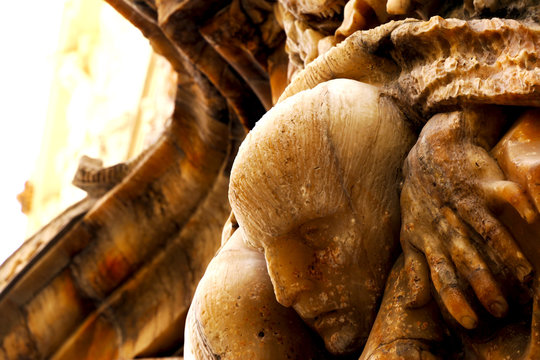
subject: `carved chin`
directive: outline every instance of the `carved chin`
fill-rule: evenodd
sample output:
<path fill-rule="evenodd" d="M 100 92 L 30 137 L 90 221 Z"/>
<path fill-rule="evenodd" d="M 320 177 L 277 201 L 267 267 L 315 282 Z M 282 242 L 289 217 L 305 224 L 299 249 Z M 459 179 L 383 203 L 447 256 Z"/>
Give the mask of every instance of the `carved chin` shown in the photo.
<path fill-rule="evenodd" d="M 322 338 L 328 351 L 334 354 L 338 355 L 350 353 L 360 349 L 366 343 L 368 330 L 362 329 L 359 323 L 352 320 L 358 317 L 351 312 L 344 313 L 339 311 L 317 317 L 311 325 L 314 329 Z"/>
<path fill-rule="evenodd" d="M 325 329 L 321 335 L 328 351 L 335 355 L 347 354 L 360 349 L 367 341 L 367 337 L 359 334 L 360 330 L 351 324 L 339 326 L 329 329 Z"/>

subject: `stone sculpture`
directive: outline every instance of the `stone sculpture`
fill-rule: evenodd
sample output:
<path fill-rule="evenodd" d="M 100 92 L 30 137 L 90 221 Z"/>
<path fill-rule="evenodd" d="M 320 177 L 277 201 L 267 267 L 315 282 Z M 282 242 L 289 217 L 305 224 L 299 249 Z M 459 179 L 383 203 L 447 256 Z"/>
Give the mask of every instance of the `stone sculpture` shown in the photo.
<path fill-rule="evenodd" d="M 130 20 L 171 63 L 179 75 L 176 107 L 170 124 L 156 144 L 134 161 L 108 169 L 85 165 L 74 181 L 89 190 L 89 199 L 54 223 L 59 233 L 33 238 L 0 269 L 5 278 L 0 284 L 0 358 L 109 359 L 180 354 L 184 341 L 182 326 L 186 322 L 185 358 L 211 359 L 346 358 L 380 359 L 481 358 L 538 358 L 540 330 L 538 284 L 530 280 L 537 270 L 538 236 L 535 152 L 537 109 L 540 105 L 539 6 L 538 1 L 401 1 L 219 0 L 108 0 L 121 13 Z M 200 277 L 219 245 L 219 232 L 228 215 L 220 249 L 200 282 L 186 321 L 186 312 Z M 247 131 L 271 108 L 251 132 L 236 158 L 237 147 Z M 490 155 L 489 151 L 512 123 L 516 124 Z M 228 178 L 232 215 L 226 197 Z M 105 176 L 106 184 L 93 181 Z"/>
<path fill-rule="evenodd" d="M 249 134 L 241 147 L 232 171 L 229 194 L 232 208 L 241 230 L 238 235 L 246 248 L 264 255 L 277 300 L 280 304 L 293 307 L 303 320 L 318 332 L 331 352 L 341 354 L 358 348 L 366 340 L 377 310 L 376 305 L 383 290 L 387 274 L 397 251 L 399 227 L 399 169 L 407 151 L 413 143 L 414 137 L 401 112 L 373 86 L 342 79 L 324 83 L 315 88 L 292 97 L 266 114 Z M 201 290 L 195 298 L 191 315 L 196 323 L 205 310 L 207 297 Z M 207 330 L 219 324 L 206 317 L 204 323 L 194 328 L 203 331 L 193 335 L 203 337 Z M 243 358 L 242 352 L 217 353 L 222 358 Z M 245 332 L 244 336 L 267 345 L 266 340 Z M 206 274 L 212 278 L 221 276 L 222 272 Z M 357 161 L 358 156 L 365 156 L 367 161 Z M 267 352 L 266 347 L 261 347 L 259 355 Z M 224 327 L 218 327 L 210 331 L 221 332 Z M 271 337 L 272 331 L 259 329 Z M 361 174 L 372 174 L 369 180 Z M 235 323 L 235 327 L 245 324 Z"/>
<path fill-rule="evenodd" d="M 401 205 L 403 216 L 401 239 L 405 253 L 405 263 L 399 262 L 389 280 L 387 296 L 362 358 L 432 358 L 429 343 L 449 343 L 437 307 L 453 326 L 457 320 L 457 332 L 478 327 L 478 318 L 464 294 L 469 284 L 479 301 L 492 316 L 502 318 L 508 313 L 508 304 L 490 269 L 499 275 L 505 265 L 521 283 L 527 283 L 532 273 L 532 267 L 506 229 L 493 215 L 489 208 L 498 203 L 510 203 L 529 224 L 535 220 L 537 211 L 518 184 L 507 180 L 488 152 L 500 134 L 500 128 L 508 117 L 500 108 L 486 107 L 482 104 L 538 106 L 539 69 L 529 65 L 538 52 L 538 25 L 510 20 L 446 20 L 434 18 L 427 22 L 411 20 L 390 23 L 367 32 L 358 32 L 314 61 L 294 79 L 282 96 L 283 101 L 268 113 L 247 137 L 235 161 L 229 192 L 229 199 L 246 247 L 264 254 L 277 301 L 284 306 L 292 306 L 303 320 L 320 335 L 331 354 L 344 354 L 362 348 L 382 289 L 375 271 L 370 270 L 370 258 L 379 271 L 388 272 L 391 261 L 369 245 L 370 241 L 387 247 L 386 257 L 392 253 L 392 222 L 385 224 L 383 213 L 369 199 L 374 195 L 388 215 L 396 209 L 385 205 L 383 194 L 371 190 L 356 199 L 349 181 L 348 162 L 338 155 L 343 144 L 327 125 L 319 125 L 320 117 L 349 135 L 355 125 L 340 126 L 344 118 L 369 123 L 369 117 L 349 105 L 352 115 L 327 107 L 326 103 L 347 104 L 345 92 L 353 94 L 358 83 L 337 85 L 335 78 L 345 77 L 376 85 L 380 95 L 406 114 L 405 118 L 423 124 L 435 113 L 455 109 L 463 110 L 437 115 L 427 122 L 406 163 Z M 243 349 L 224 347 L 216 353 L 211 340 L 205 341 L 205 332 L 219 333 L 222 325 L 200 317 L 209 300 L 197 291 L 186 330 L 188 344 L 193 341 L 193 352 L 186 355 L 201 359 L 201 353 L 226 358 L 243 358 Z M 472 334 L 454 354 L 446 348 L 438 349 L 438 356 L 521 357 L 531 359 L 536 356 L 538 345 L 532 335 L 527 349 L 515 336 L 497 351 L 487 350 L 489 342 Z M 362 150 L 351 150 L 357 161 L 369 167 L 370 160 L 380 165 L 380 169 L 354 172 L 356 181 L 366 183 L 389 176 L 398 181 L 395 170 L 383 168 L 392 161 L 377 162 L 376 149 L 367 157 Z M 258 357 L 264 358 L 266 344 L 254 336 L 257 330 L 241 322 L 233 322 L 238 334 L 231 342 L 244 337 L 260 343 Z M 329 199 L 342 191 L 353 209 L 354 221 Z M 377 231 L 391 231 L 384 236 L 371 235 L 372 222 L 363 218 L 366 209 L 358 203 L 368 207 L 380 222 Z M 483 238 L 481 254 L 470 242 L 468 226 Z M 346 256 L 357 247 L 365 249 L 366 265 Z M 360 147 L 364 140 L 369 144 L 370 131 L 365 127 L 361 132 L 368 140 L 355 135 Z M 431 300 L 428 273 L 433 283 L 438 307 Z M 489 42 L 491 60 L 483 60 L 481 51 Z M 331 150 L 327 150 L 318 137 L 330 138 Z M 395 144 L 394 157 L 402 154 L 399 140 Z M 326 158 L 336 161 L 338 166 L 323 165 Z M 419 319 L 425 328 L 410 330 Z M 358 284 L 358 278 L 370 283 L 367 289 Z M 338 173 L 338 180 L 325 180 L 334 172 Z M 384 187 L 390 194 L 395 186 L 389 184 Z M 320 175 L 311 169 L 328 169 Z M 353 301 L 356 288 L 361 296 Z M 521 79 L 517 83 L 500 79 Z M 355 96 L 358 102 L 369 97 Z M 347 242 L 347 251 L 338 246 Z M 219 275 L 209 273 L 214 282 Z"/>

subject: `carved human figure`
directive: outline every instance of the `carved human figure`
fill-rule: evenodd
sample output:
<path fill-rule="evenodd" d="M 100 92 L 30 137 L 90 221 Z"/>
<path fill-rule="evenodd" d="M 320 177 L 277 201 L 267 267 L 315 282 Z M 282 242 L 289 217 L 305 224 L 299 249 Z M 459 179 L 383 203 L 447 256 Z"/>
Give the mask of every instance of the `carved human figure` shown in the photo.
<path fill-rule="evenodd" d="M 261 283 L 270 279 L 275 298 L 267 291 L 262 295 L 271 306 L 293 307 L 284 318 L 294 322 L 296 314 L 318 334 L 331 354 L 359 353 L 371 333 L 363 354 L 363 359 L 434 358 L 430 344 L 451 341 L 445 334 L 455 328 L 459 336 L 476 327 L 483 318 L 502 318 L 508 313 L 510 300 L 503 287 L 522 288 L 534 269 L 509 233 L 492 212 L 499 204 L 509 204 L 529 223 L 537 214 L 519 184 L 507 180 L 489 153 L 507 118 L 500 108 L 480 106 L 485 104 L 538 106 L 539 69 L 524 59 L 536 53 L 538 28 L 528 23 L 496 19 L 472 21 L 433 19 L 426 22 L 411 20 L 390 23 L 368 32 L 357 33 L 312 62 L 283 93 L 281 102 L 264 116 L 243 143 L 232 170 L 229 197 L 239 228 L 228 241 L 259 259 L 264 257 L 269 277 Z M 237 330 L 226 342 L 234 345 L 256 337 L 260 323 L 212 320 L 204 314 L 207 308 L 219 309 L 225 302 L 208 295 L 208 291 L 230 293 L 223 280 L 224 270 L 215 265 L 205 274 L 188 315 L 186 334 L 186 358 L 241 358 L 248 353 L 258 359 L 280 347 L 279 341 L 257 343 L 258 347 L 229 347 L 207 335 L 225 333 L 233 327 Z M 387 283 L 387 289 L 377 321 L 373 324 L 388 273 L 399 252 L 400 207 L 399 200 L 402 161 L 417 137 L 408 124 L 426 125 L 406 162 L 404 187 L 400 197 L 403 214 L 401 241 L 405 256 L 396 263 Z M 461 337 L 459 350 L 490 354 L 477 335 Z M 535 339 L 515 331 L 516 348 L 523 352 L 529 340 L 528 359 L 534 359 Z M 501 322 L 500 331 L 488 347 L 503 343 L 513 325 Z M 478 62 L 478 52 L 487 42 L 492 46 L 490 55 L 498 61 Z M 306 332 L 302 340 L 318 349 L 317 339 Z M 215 260 L 224 262 L 228 247 L 227 242 Z M 296 333 L 281 329 L 275 333 L 297 339 Z M 243 291 L 249 282 L 239 282 L 235 291 Z M 499 81 L 519 77 L 520 81 Z M 345 76 L 356 80 L 333 79 Z"/>
<path fill-rule="evenodd" d="M 204 277 L 199 284 L 186 324 L 188 338 L 185 342 L 184 355 L 186 359 L 289 359 L 325 359 L 324 345 L 316 338 L 293 310 L 282 306 L 276 301 L 266 267 L 264 256 L 259 252 L 246 246 L 243 241 L 243 230 L 239 229 L 233 233 L 210 264 Z"/>
<path fill-rule="evenodd" d="M 533 268 L 508 231 L 493 214 L 494 206 L 508 201 L 528 222 L 533 220 L 535 211 L 517 184 L 506 181 L 504 175 L 487 152 L 505 118 L 500 109 L 479 107 L 483 104 L 540 106 L 537 95 L 540 84 L 539 68 L 523 58 L 538 53 L 538 26 L 531 22 L 538 7 L 522 8 L 525 20 L 488 19 L 467 21 L 435 17 L 427 21 L 408 20 L 386 24 L 370 31 L 354 33 L 342 43 L 315 60 L 285 89 L 282 99 L 335 77 L 347 77 L 374 84 L 380 84 L 382 91 L 397 102 L 410 120 L 424 127 L 417 144 L 409 155 L 407 176 L 402 197 L 403 223 L 402 240 L 411 291 L 410 305 L 419 306 L 430 299 L 430 280 L 435 286 L 435 294 L 440 300 L 440 308 L 451 315 L 449 321 L 457 321 L 462 328 L 473 329 L 478 323 L 477 312 L 466 294 L 471 288 L 480 303 L 493 317 L 504 317 L 508 309 L 508 302 L 502 289 L 515 279 L 527 284 Z M 473 246 L 463 231 L 469 225 L 475 238 Z M 490 46 L 489 56 L 497 61 L 479 61 L 486 56 L 485 47 Z M 503 285 L 498 284 L 502 268 L 507 275 Z M 506 107 L 512 112 L 517 108 Z"/>
<path fill-rule="evenodd" d="M 236 245 L 264 257 L 273 288 L 272 297 L 283 306 L 292 307 L 302 320 L 318 333 L 331 353 L 342 354 L 358 351 L 365 342 L 372 326 L 388 273 L 398 252 L 400 166 L 415 137 L 401 113 L 391 101 L 382 95 L 376 87 L 351 80 L 340 79 L 327 82 L 290 98 L 268 112 L 258 123 L 241 146 L 231 174 L 229 198 L 240 229 L 233 236 Z M 225 326 L 244 330 L 243 339 L 259 331 L 229 317 L 226 324 L 204 317 L 204 309 L 215 305 L 204 289 L 207 279 L 224 278 L 210 266 L 200 285 L 188 317 L 186 332 L 187 349 L 207 348 L 222 358 L 241 358 L 231 347 L 222 353 L 204 334 L 221 332 Z M 228 247 L 227 243 L 214 261 L 223 257 Z M 258 354 L 262 359 L 268 350 L 263 346 Z M 195 358 L 206 358 L 194 350 Z M 233 344 L 237 337 L 228 339 Z"/>
<path fill-rule="evenodd" d="M 378 306 L 387 275 L 396 256 L 399 224 L 397 197 L 400 179 L 399 164 L 415 137 L 399 110 L 375 87 L 349 80 L 333 80 L 292 97 L 269 112 L 250 134 L 242 146 L 232 171 L 230 197 L 235 217 L 224 230 L 224 245 L 199 286 L 188 318 L 186 330 L 186 358 L 206 359 L 218 355 L 222 358 L 330 358 L 316 338 L 302 326 L 302 320 L 321 337 L 327 350 L 334 354 L 358 353 L 371 334 L 361 359 L 433 358 L 433 344 L 440 344 L 436 356 L 449 356 L 449 342 L 459 343 L 459 351 L 477 355 L 496 354 L 500 357 L 529 348 L 529 355 L 538 350 L 530 336 L 528 327 L 506 321 L 497 325 L 489 341 L 475 335 L 455 340 L 448 337 L 449 328 L 463 334 L 463 328 L 475 328 L 479 319 L 467 303 L 457 276 L 452 274 L 455 283 L 437 282 L 434 300 L 430 294 L 416 295 L 417 306 L 411 307 L 410 268 L 400 258 L 388 279 L 385 298 L 379 311 Z M 409 246 L 411 227 L 431 239 L 442 232 L 428 227 L 435 224 L 453 235 L 438 240 L 455 242 L 451 255 L 453 262 L 470 268 L 458 268 L 462 275 L 478 272 L 477 278 L 467 278 L 480 301 L 493 316 L 503 317 L 509 309 L 500 287 L 478 253 L 457 230 L 464 229 L 453 213 L 443 209 L 445 218 L 432 223 L 433 217 L 415 214 L 419 211 L 434 211 L 435 194 L 417 196 L 427 182 L 411 174 L 423 141 L 430 147 L 443 143 L 436 158 L 451 178 L 460 170 L 468 176 L 461 180 L 484 191 L 469 192 L 470 200 L 508 204 L 518 210 L 525 222 L 534 220 L 536 212 L 517 183 L 505 180 L 498 166 L 484 149 L 492 147 L 504 118 L 498 109 L 484 108 L 439 115 L 429 121 L 407 160 L 406 181 L 401 196 L 405 219 L 402 234 L 403 246 Z M 475 160 L 479 161 L 480 171 L 452 162 L 442 165 L 457 139 L 460 151 L 467 151 L 467 157 L 455 157 L 478 167 Z M 478 128 L 480 116 L 491 116 L 492 128 Z M 434 252 L 445 253 L 444 244 L 430 242 Z M 259 267 L 245 266 L 247 259 L 255 259 Z M 250 294 L 251 300 L 244 302 L 236 297 Z M 430 273 L 423 261 L 420 272 Z M 531 314 L 526 312 L 517 317 L 521 321 Z M 475 211 L 489 211 L 477 204 Z M 241 267 L 251 276 L 239 275 Z M 465 252 L 455 253 L 458 247 L 465 248 Z M 447 133 L 452 131 L 461 133 L 453 137 Z M 222 274 L 237 274 L 232 279 Z M 451 266 L 448 261 L 437 266 Z M 374 315 L 380 312 L 373 327 Z"/>

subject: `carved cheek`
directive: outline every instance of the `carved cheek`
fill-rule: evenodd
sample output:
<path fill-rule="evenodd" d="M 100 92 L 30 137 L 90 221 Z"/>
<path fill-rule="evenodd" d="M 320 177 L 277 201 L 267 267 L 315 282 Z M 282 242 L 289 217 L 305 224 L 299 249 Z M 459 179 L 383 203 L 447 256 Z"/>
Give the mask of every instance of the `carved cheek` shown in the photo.
<path fill-rule="evenodd" d="M 346 249 L 344 249 L 338 244 L 333 241 L 331 245 L 321 250 L 317 251 L 316 256 L 317 262 L 319 267 L 325 267 L 323 268 L 334 269 L 332 270 L 328 270 L 329 272 L 334 273 L 339 269 L 342 269 L 347 266 L 347 262 Z"/>
<path fill-rule="evenodd" d="M 348 292 L 351 281 L 350 277 L 352 269 L 352 260 L 347 249 L 342 248 L 339 243 L 332 242 L 330 246 L 316 252 L 315 260 L 311 267 L 314 274 L 318 289 L 323 292 L 327 292 L 329 296 L 336 305 L 336 309 L 344 306 L 344 303 L 348 301 L 349 295 L 345 296 Z"/>

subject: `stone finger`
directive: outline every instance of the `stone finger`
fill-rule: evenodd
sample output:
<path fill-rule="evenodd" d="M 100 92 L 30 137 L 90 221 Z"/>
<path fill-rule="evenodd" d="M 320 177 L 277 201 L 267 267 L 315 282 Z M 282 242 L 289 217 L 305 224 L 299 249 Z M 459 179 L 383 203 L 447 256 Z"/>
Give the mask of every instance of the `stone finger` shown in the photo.
<path fill-rule="evenodd" d="M 407 301 L 407 306 L 414 308 L 422 307 L 424 305 L 431 299 L 429 277 L 429 271 L 427 263 L 423 254 L 411 245 L 408 240 L 404 240 L 402 248 L 403 247 L 405 262 L 404 266 L 408 279 L 409 295 Z"/>
<path fill-rule="evenodd" d="M 426 232 L 425 226 L 422 222 L 423 219 L 430 216 L 425 213 L 427 206 L 418 202 L 418 199 L 423 197 L 414 193 L 414 186 L 411 186 L 411 181 L 407 180 L 403 187 L 401 197 L 401 203 L 403 215 L 400 239 L 404 253 L 405 261 L 405 271 L 408 277 L 409 297 L 406 302 L 408 306 L 413 308 L 420 307 L 426 304 L 431 299 L 429 276 L 429 269 L 424 254 L 422 253 L 425 246 L 423 232 Z"/>
<path fill-rule="evenodd" d="M 493 315 L 497 317 L 502 317 L 508 312 L 508 305 L 490 270 L 476 248 L 472 245 L 468 237 L 465 227 L 452 210 L 448 208 L 443 209 L 444 220 L 450 227 L 447 233 L 449 248 L 452 260 L 458 271 L 470 284 L 482 305 Z"/>
<path fill-rule="evenodd" d="M 532 275 L 533 269 L 529 261 L 526 259 L 521 250 L 508 231 L 491 213 L 486 207 L 473 201 L 464 200 L 457 204 L 457 211 L 459 216 L 467 223 L 472 226 L 477 233 L 481 235 L 486 242 L 492 249 L 502 262 L 509 268 L 519 281 L 524 282 L 528 282 Z"/>
<path fill-rule="evenodd" d="M 511 181 L 499 180 L 501 181 L 495 181 L 484 183 L 482 186 L 486 194 L 487 198 L 499 203 L 507 203 L 516 209 L 522 218 L 528 222 L 529 224 L 535 221 L 538 213 L 537 212 L 527 197 L 524 191 L 519 184 Z"/>
<path fill-rule="evenodd" d="M 456 274 L 450 258 L 438 247 L 432 247 L 430 246 L 425 249 L 426 258 L 431 272 L 431 277 L 434 287 L 451 316 L 463 326 L 468 329 L 472 329 L 476 327 L 478 322 L 477 316 L 468 303 L 463 293 L 459 287 Z"/>
<path fill-rule="evenodd" d="M 387 11 L 389 14 L 396 15 L 404 15 L 410 10 L 411 6 L 411 0 L 388 0 L 387 5 Z"/>

